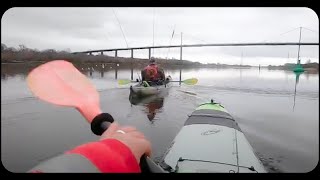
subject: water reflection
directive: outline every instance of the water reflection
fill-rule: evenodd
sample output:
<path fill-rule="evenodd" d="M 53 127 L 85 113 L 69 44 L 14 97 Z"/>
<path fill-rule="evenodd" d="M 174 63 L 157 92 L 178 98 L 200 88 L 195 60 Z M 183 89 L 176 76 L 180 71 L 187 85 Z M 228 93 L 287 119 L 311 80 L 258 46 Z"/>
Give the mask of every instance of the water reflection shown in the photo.
<path fill-rule="evenodd" d="M 147 114 L 147 118 L 149 119 L 151 123 L 154 123 L 154 120 L 157 112 L 163 107 L 164 101 L 165 96 L 162 94 L 149 96 L 145 97 L 137 96 L 136 94 L 132 93 L 130 93 L 129 98 L 129 100 L 132 106 L 133 105 L 144 106 L 146 109 L 145 113 Z"/>
<path fill-rule="evenodd" d="M 13 77 L 18 75 L 26 77 L 27 75 L 32 69 L 41 64 L 42 63 L 24 63 L 6 64 L 2 63 L 1 66 L 1 78 L 4 79 L 8 79 L 9 77 Z"/>
<path fill-rule="evenodd" d="M 104 76 L 104 71 L 102 71 L 100 72 L 102 79 Z"/>
<path fill-rule="evenodd" d="M 179 82 L 180 80 L 179 84 L 181 87 L 182 75 L 182 71 L 183 70 L 179 69 Z"/>
<path fill-rule="evenodd" d="M 118 68 L 119 64 L 118 63 L 115 67 L 115 79 L 118 79 Z M 132 70 L 133 72 L 133 69 Z"/>
<path fill-rule="evenodd" d="M 294 111 L 296 99 L 296 95 L 297 85 L 299 83 L 299 79 L 300 75 L 304 72 L 294 72 L 295 76 L 296 76 L 295 79 L 295 83 L 294 96 L 293 107 L 293 111 Z"/>
<path fill-rule="evenodd" d="M 105 78 L 105 74 L 110 72 L 113 73 L 114 71 L 114 79 L 118 79 L 119 64 L 113 63 L 97 63 L 99 64 L 93 63 L 87 63 L 83 64 L 74 64 L 81 72 L 88 76 L 92 77 L 96 76 L 93 74 L 97 73 L 99 74 L 101 78 Z"/>

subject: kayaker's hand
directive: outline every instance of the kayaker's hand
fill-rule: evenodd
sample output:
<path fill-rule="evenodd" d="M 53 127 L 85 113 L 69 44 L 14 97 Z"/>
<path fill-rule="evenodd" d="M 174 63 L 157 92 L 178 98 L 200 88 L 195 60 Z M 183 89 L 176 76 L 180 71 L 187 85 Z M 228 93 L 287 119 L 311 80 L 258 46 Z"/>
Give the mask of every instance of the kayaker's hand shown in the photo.
<path fill-rule="evenodd" d="M 100 140 L 107 139 L 116 139 L 118 140 L 127 146 L 132 152 L 137 160 L 138 163 L 140 163 L 140 159 L 143 154 L 145 154 L 148 156 L 152 155 L 151 154 L 151 143 L 146 139 L 144 135 L 135 128 L 133 127 L 120 127 L 117 123 L 113 122 L 109 127 L 101 136 Z M 118 132 L 117 133 L 118 129 L 126 133 L 125 134 Z"/>

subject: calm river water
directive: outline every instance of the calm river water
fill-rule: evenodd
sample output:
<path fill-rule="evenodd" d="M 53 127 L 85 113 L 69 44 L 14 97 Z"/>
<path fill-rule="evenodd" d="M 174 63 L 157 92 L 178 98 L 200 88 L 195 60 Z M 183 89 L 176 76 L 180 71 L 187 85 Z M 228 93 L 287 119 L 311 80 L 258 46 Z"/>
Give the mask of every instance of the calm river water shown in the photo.
<path fill-rule="evenodd" d="M 116 79 L 130 79 L 131 69 L 119 69 L 116 73 L 112 66 L 105 65 L 103 69 L 97 65 L 78 67 L 93 82 L 100 94 L 100 102 L 102 110 L 111 114 L 121 125 L 133 125 L 143 132 L 152 143 L 153 152 L 152 157 L 155 161 L 159 161 L 175 136 L 183 125 L 188 116 L 200 103 L 209 101 L 211 98 L 223 104 L 236 120 L 250 143 L 269 172 L 309 172 L 316 167 L 319 157 L 319 74 L 302 73 L 297 80 L 295 73 L 290 71 L 259 69 L 254 67 L 247 69 L 216 69 L 212 68 L 188 69 L 182 69 L 182 79 L 195 77 L 199 80 L 197 85 L 192 86 L 176 83 L 164 98 L 148 100 L 132 104 L 129 100 L 129 85 L 119 86 Z M 61 153 L 80 144 L 100 138 L 91 133 L 89 125 L 79 113 L 73 108 L 55 106 L 37 99 L 32 94 L 26 85 L 26 75 L 34 65 L 23 65 L 1 64 L 1 160 L 5 168 L 12 172 L 23 172 L 27 171 L 38 163 Z M 167 70 L 166 74 L 172 76 L 174 80 L 179 80 L 179 70 Z M 134 79 L 138 78 L 139 69 L 134 69 L 133 74 Z M 150 117 L 151 112 L 155 117 Z"/>

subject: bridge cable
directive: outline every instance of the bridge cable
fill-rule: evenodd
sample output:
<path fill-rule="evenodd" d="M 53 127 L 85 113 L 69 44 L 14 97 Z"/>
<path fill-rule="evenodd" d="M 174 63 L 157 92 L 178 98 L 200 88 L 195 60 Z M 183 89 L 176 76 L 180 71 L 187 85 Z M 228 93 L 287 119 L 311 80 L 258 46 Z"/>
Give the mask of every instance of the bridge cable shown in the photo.
<path fill-rule="evenodd" d="M 127 46 L 128 49 L 129 47 L 124 33 L 120 22 L 113 8 L 112 9 L 112 10 L 116 18 L 121 30 L 123 36 Z"/>
<path fill-rule="evenodd" d="M 319 33 L 316 31 L 312 30 L 305 27 L 301 27 L 304 29 L 306 29 L 315 33 Z"/>
<path fill-rule="evenodd" d="M 171 43 L 174 36 L 176 24 L 175 23 L 174 27 L 170 41 L 169 46 L 172 46 L 171 45 Z M 168 59 L 168 55 L 170 50 L 170 47 L 169 47 L 167 53 L 166 59 Z"/>
<path fill-rule="evenodd" d="M 154 26 L 155 22 L 154 24 L 155 14 L 155 7 L 153 10 L 153 42 L 152 46 L 154 47 Z M 154 48 L 152 49 L 153 51 L 152 52 L 152 56 L 154 56 Z"/>

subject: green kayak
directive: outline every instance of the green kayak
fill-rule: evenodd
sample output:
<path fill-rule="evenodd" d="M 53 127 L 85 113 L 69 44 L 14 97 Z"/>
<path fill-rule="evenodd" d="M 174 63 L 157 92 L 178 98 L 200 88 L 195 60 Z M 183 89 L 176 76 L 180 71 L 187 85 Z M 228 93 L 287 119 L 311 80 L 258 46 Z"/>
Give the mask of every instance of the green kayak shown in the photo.
<path fill-rule="evenodd" d="M 216 103 L 212 101 L 209 103 L 202 104 L 195 109 L 185 122 L 184 125 L 174 139 L 170 147 L 165 154 L 163 160 L 158 164 L 165 172 L 178 173 L 190 173 L 188 172 L 205 173 L 265 173 L 266 171 L 263 165 L 259 159 L 235 120 L 221 104 Z M 153 166 L 155 172 L 161 172 L 156 170 L 156 166 Z"/>
<path fill-rule="evenodd" d="M 150 86 L 150 85 L 142 83 L 136 84 L 138 85 L 132 86 L 130 88 L 130 93 L 134 94 L 137 96 L 143 97 L 148 96 L 155 95 L 159 94 L 166 93 L 168 92 L 170 87 L 172 87 L 172 83 L 171 80 L 172 80 L 170 76 L 169 75 L 165 82 L 161 85 Z"/>

